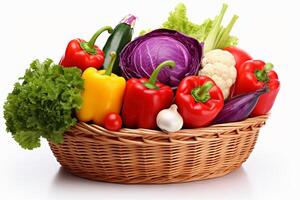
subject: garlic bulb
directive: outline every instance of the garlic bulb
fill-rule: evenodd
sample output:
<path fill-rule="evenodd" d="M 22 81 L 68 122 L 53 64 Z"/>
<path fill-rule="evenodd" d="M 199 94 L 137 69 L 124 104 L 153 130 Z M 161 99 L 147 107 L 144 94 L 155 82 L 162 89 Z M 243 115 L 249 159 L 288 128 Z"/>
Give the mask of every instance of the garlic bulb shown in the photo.
<path fill-rule="evenodd" d="M 178 131 L 182 128 L 183 124 L 183 119 L 179 113 L 178 114 L 177 108 L 178 108 L 176 104 L 172 104 L 170 108 L 162 110 L 158 113 L 156 120 L 157 125 L 162 131 L 167 132 L 174 132 Z"/>

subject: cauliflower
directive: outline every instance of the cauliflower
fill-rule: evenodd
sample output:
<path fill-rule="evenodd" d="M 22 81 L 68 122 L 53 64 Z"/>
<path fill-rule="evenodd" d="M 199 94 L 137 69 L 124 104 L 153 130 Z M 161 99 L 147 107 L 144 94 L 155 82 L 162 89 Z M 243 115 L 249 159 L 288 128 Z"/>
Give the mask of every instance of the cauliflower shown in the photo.
<path fill-rule="evenodd" d="M 229 95 L 231 86 L 234 84 L 236 79 L 237 73 L 235 66 L 235 60 L 232 54 L 227 51 L 226 51 L 219 49 L 215 49 L 205 54 L 204 59 L 203 57 L 202 64 L 203 68 L 199 71 L 199 75 L 202 75 L 207 76 L 214 80 L 215 82 L 223 92 L 224 99 L 226 99 Z"/>
<path fill-rule="evenodd" d="M 208 64 L 222 63 L 223 64 L 227 66 L 235 66 L 236 63 L 234 58 L 232 54 L 230 52 L 223 50 L 219 49 L 215 49 L 206 53 L 203 59 L 202 60 L 202 65 L 204 66 Z"/>

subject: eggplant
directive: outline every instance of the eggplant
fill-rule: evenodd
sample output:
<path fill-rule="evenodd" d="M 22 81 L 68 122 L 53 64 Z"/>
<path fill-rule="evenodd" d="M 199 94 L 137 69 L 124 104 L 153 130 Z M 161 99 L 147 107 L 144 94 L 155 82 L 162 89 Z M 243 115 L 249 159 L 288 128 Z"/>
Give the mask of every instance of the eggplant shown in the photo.
<path fill-rule="evenodd" d="M 247 118 L 251 113 L 255 107 L 258 101 L 260 96 L 265 93 L 269 91 L 268 87 L 263 87 L 263 88 L 256 91 L 238 96 L 235 97 L 227 101 L 222 109 L 214 120 L 214 124 L 226 123 L 231 122 L 241 121 Z"/>

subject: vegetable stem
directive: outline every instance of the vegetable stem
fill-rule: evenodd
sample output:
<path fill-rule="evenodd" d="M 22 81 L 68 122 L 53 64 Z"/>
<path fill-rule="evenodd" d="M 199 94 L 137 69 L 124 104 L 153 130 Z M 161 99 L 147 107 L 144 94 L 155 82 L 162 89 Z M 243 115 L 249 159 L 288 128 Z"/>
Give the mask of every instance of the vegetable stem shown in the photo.
<path fill-rule="evenodd" d="M 263 69 L 261 70 L 255 70 L 255 72 L 254 72 L 256 76 L 257 80 L 261 81 L 265 83 L 269 81 L 268 72 L 272 70 L 273 68 L 273 64 L 271 63 L 266 63 Z"/>
<path fill-rule="evenodd" d="M 133 15 L 129 14 L 123 18 L 120 23 L 123 23 L 128 25 L 132 27 L 130 28 L 133 28 L 135 24 L 136 20 L 136 17 Z"/>
<path fill-rule="evenodd" d="M 209 51 L 209 50 L 213 49 L 216 43 L 216 39 L 221 28 L 221 23 L 225 14 L 226 10 L 227 10 L 228 6 L 227 4 L 223 4 L 223 6 L 220 13 L 217 17 L 214 26 L 213 25 L 212 29 L 205 40 L 204 51 L 205 52 Z"/>
<path fill-rule="evenodd" d="M 112 51 L 111 50 L 110 55 L 111 59 L 107 68 L 104 74 L 105 75 L 110 76 L 112 72 L 113 66 L 116 59 L 116 52 Z"/>
<path fill-rule="evenodd" d="M 200 102 L 204 103 L 208 101 L 211 97 L 209 93 L 209 90 L 213 87 L 213 83 L 210 81 L 205 82 L 202 86 L 195 87 L 192 91 L 191 90 L 192 95 L 194 98 L 196 102 Z"/>
<path fill-rule="evenodd" d="M 269 72 L 273 69 L 274 65 L 271 63 L 266 63 L 264 67 L 265 71 L 268 72 Z"/>
<path fill-rule="evenodd" d="M 160 71 L 165 67 L 174 68 L 176 64 L 173 60 L 167 60 L 158 65 L 156 69 L 153 71 L 149 79 L 149 81 L 144 83 L 145 87 L 147 87 L 149 89 L 160 89 L 156 86 L 155 82 L 156 84 L 157 77 Z"/>
<path fill-rule="evenodd" d="M 96 53 L 96 48 L 94 46 L 96 41 L 98 37 L 102 32 L 107 31 L 112 34 L 113 30 L 111 26 L 105 26 L 101 28 L 92 36 L 92 38 L 88 41 L 90 42 L 81 42 L 80 45 L 82 49 L 84 49 L 87 53 L 92 54 L 96 54 L 97 52 Z"/>
<path fill-rule="evenodd" d="M 234 15 L 231 20 L 227 26 L 222 32 L 221 36 L 218 39 L 216 44 L 216 48 L 218 48 L 222 49 L 226 47 L 226 41 L 227 41 L 231 30 L 233 26 L 238 18 L 238 16 L 236 15 Z"/>

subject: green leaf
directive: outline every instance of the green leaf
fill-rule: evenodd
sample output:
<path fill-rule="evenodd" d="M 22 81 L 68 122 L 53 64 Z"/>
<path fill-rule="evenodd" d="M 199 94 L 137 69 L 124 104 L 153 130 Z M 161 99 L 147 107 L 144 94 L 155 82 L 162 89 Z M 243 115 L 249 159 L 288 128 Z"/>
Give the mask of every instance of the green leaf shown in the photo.
<path fill-rule="evenodd" d="M 186 6 L 182 3 L 180 3 L 176 6 L 174 11 L 170 12 L 168 19 L 163 23 L 162 28 L 171 29 L 183 33 L 196 39 L 200 42 L 204 42 L 205 51 L 207 51 L 218 48 L 222 49 L 229 46 L 236 46 L 238 42 L 238 38 L 234 36 L 230 36 L 230 32 L 238 16 L 234 16 L 228 26 L 225 28 L 222 27 L 222 20 L 225 14 L 225 12 L 228 6 L 224 3 L 220 14 L 213 19 L 206 19 L 202 24 L 194 23 L 189 20 L 187 16 L 187 11 Z M 151 29 L 140 31 L 140 35 L 143 35 L 151 31 Z"/>
<path fill-rule="evenodd" d="M 54 64 L 51 59 L 47 59 L 42 63 L 38 60 L 34 60 L 26 71 L 24 76 L 20 78 L 20 82 L 17 82 L 13 90 L 8 96 L 4 106 L 4 116 L 6 123 L 7 131 L 11 133 L 15 140 L 25 149 L 32 149 L 40 146 L 40 136 L 54 143 L 63 143 L 63 133 L 76 123 L 76 119 L 74 116 L 74 112 L 80 108 L 82 102 L 81 93 L 83 90 L 83 80 L 81 77 L 81 70 L 77 68 L 65 68 L 59 65 Z"/>
<path fill-rule="evenodd" d="M 17 132 L 13 137 L 19 144 L 19 145 L 25 149 L 31 150 L 35 148 L 40 147 L 40 135 L 35 133 L 36 132 L 26 131 L 20 131 L 22 132 Z"/>
<path fill-rule="evenodd" d="M 163 23 L 162 27 L 165 28 L 175 30 L 188 35 L 195 38 L 200 41 L 203 41 L 211 28 L 212 22 L 210 19 L 205 20 L 203 24 L 199 25 L 192 22 L 188 19 L 186 11 L 186 7 L 183 3 L 179 3 L 173 12 L 170 12 L 170 14 L 166 22 Z"/>

